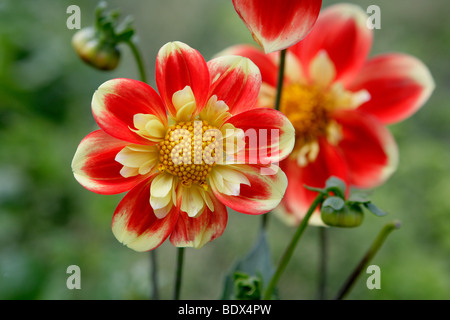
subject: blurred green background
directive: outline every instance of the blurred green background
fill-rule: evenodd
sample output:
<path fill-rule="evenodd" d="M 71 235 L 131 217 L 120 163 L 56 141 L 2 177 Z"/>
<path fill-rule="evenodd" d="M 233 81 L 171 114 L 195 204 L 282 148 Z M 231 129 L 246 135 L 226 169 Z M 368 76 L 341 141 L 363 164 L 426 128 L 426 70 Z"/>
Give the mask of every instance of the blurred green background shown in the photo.
<path fill-rule="evenodd" d="M 111 72 L 96 71 L 83 63 L 72 50 L 71 38 L 75 31 L 66 29 L 67 7 L 73 4 L 80 6 L 82 27 L 92 25 L 97 2 L 88 0 L 55 1 L 45 0 L 23 1 L 0 0 L 0 299 L 147 299 L 150 295 L 150 254 L 135 252 L 121 245 L 112 234 L 110 226 L 112 214 L 123 195 L 103 196 L 86 191 L 73 178 L 70 165 L 76 147 L 83 137 L 96 128 L 90 109 L 91 98 L 98 85 L 109 79 L 119 77 L 138 78 L 137 68 L 128 47 L 122 47 L 123 58 L 118 68 Z M 365 8 L 374 3 L 381 7 L 381 30 L 376 30 L 372 54 L 393 51 L 409 53 L 421 59 L 430 69 L 436 82 L 436 90 L 426 105 L 410 119 L 390 127 L 400 148 L 400 167 L 386 184 L 375 190 L 372 200 L 391 214 L 382 219 L 368 214 L 362 226 L 351 230 L 329 229 L 329 247 L 327 297 L 332 298 L 384 224 L 394 219 L 402 220 L 402 228 L 392 234 L 372 262 L 381 268 L 381 290 L 368 290 L 365 284 L 368 274 L 363 274 L 347 299 L 450 299 L 450 107 L 450 26 L 448 0 L 390 0 L 352 1 Z M 109 0 L 108 8 L 121 10 L 123 16 L 133 15 L 150 83 L 154 87 L 154 64 L 158 49 L 168 41 L 180 40 L 199 50 L 207 60 L 227 46 L 239 43 L 253 43 L 251 36 L 235 12 L 230 0 L 177 0 L 127 1 Z M 186 248 L 184 275 L 181 297 L 185 299 L 215 299 L 220 297 L 224 276 L 236 260 L 248 251 L 257 235 L 261 218 L 230 212 L 228 225 L 223 236 L 199 250 Z M 319 233 L 317 228 L 309 227 L 279 283 L 279 293 L 281 299 L 316 299 L 318 290 Z M 157 250 L 161 299 L 171 299 L 177 250 L 167 241 Z M 273 263 L 277 262 L 295 230 L 271 216 L 268 234 Z M 67 268 L 70 264 L 81 267 L 81 290 L 67 290 Z M 324 7 L 337 2 L 324 0 Z"/>

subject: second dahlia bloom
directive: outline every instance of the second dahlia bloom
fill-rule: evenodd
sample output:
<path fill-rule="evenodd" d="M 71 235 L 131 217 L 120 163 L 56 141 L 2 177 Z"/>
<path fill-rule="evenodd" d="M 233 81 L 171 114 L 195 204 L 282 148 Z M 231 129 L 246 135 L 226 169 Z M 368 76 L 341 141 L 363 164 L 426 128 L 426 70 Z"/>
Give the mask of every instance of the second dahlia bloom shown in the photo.
<path fill-rule="evenodd" d="M 366 25 L 368 17 L 360 7 L 352 4 L 337 4 L 329 7 L 322 11 L 311 33 L 302 41 L 287 50 L 285 76 L 280 109 L 290 120 L 296 129 L 296 144 L 291 155 L 280 165 L 288 176 L 289 184 L 283 201 L 276 211 L 293 223 L 300 221 L 312 202 L 316 194 L 312 191 L 305 189 L 304 185 L 322 189 L 330 176 L 339 177 L 350 186 L 361 188 L 372 188 L 382 184 L 397 168 L 398 152 L 395 140 L 386 126 L 404 120 L 416 112 L 428 99 L 434 88 L 434 81 L 427 67 L 415 57 L 399 53 L 382 54 L 368 58 L 372 43 L 373 33 Z M 245 56 L 253 60 L 261 70 L 263 84 L 257 106 L 273 108 L 275 99 L 278 69 L 278 55 L 267 55 L 250 45 L 237 45 L 220 53 Z M 321 223 L 319 213 L 311 218 L 313 223 Z"/>
<path fill-rule="evenodd" d="M 198 248 L 223 234 L 227 221 L 227 206 L 239 212 L 250 214 L 260 214 L 270 211 L 280 203 L 288 184 L 285 174 L 271 163 L 287 156 L 292 150 L 294 143 L 294 129 L 289 121 L 281 112 L 264 108 L 254 109 L 261 83 L 261 76 L 257 67 L 247 58 L 232 56 L 217 58 L 206 63 L 199 52 L 180 42 L 171 42 L 162 47 L 158 53 L 156 67 L 156 81 L 159 93 L 145 83 L 129 79 L 113 79 L 102 84 L 95 93 L 92 100 L 93 115 L 100 129 L 91 133 L 82 140 L 74 156 L 72 167 L 76 179 L 87 189 L 102 194 L 115 194 L 129 191 L 116 208 L 112 221 L 112 231 L 120 242 L 137 251 L 147 251 L 156 248 L 169 237 L 173 245 L 182 247 L 189 246 Z M 257 147 L 266 150 L 262 153 L 253 153 L 255 145 L 246 145 L 243 135 L 248 129 L 277 130 L 276 138 L 261 140 Z M 228 158 L 243 153 L 246 157 L 247 163 L 229 163 Z M 225 149 L 224 140 L 231 137 L 237 148 Z"/>

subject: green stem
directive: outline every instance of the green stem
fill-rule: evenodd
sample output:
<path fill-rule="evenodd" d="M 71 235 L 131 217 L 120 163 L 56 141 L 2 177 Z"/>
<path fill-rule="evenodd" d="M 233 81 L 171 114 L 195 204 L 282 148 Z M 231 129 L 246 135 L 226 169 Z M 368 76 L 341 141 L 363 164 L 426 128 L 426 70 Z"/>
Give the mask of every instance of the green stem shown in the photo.
<path fill-rule="evenodd" d="M 344 284 L 339 291 L 335 299 L 337 300 L 341 300 L 347 295 L 354 284 L 368 263 L 375 255 L 377 253 L 389 234 L 394 230 L 400 228 L 401 223 L 398 221 L 394 221 L 385 225 L 378 235 L 365 255 L 348 278 Z"/>
<path fill-rule="evenodd" d="M 279 71 L 278 76 L 277 90 L 275 104 L 275 109 L 277 110 L 281 109 L 280 108 L 284 79 L 285 69 L 286 55 L 287 49 L 285 49 L 280 51 Z"/>
<path fill-rule="evenodd" d="M 180 247 L 182 248 L 178 248 L 177 255 L 177 261 L 176 272 L 175 285 L 173 295 L 173 300 L 179 300 L 180 296 L 180 292 L 182 279 L 182 273 L 184 257 L 184 248 Z"/>
<path fill-rule="evenodd" d="M 277 110 L 281 109 L 280 108 L 281 99 L 283 87 L 285 68 L 286 54 L 287 50 L 285 49 L 280 51 L 280 59 L 279 64 L 278 77 L 277 90 L 275 103 L 274 108 Z M 265 230 L 267 226 L 269 213 L 267 213 L 262 215 L 262 230 Z"/>
<path fill-rule="evenodd" d="M 264 230 L 266 229 L 267 225 L 268 215 L 271 213 L 269 212 L 264 214 L 263 213 L 262 218 L 261 229 Z"/>
<path fill-rule="evenodd" d="M 130 48 L 135 59 L 137 64 L 140 76 L 141 81 L 143 82 L 147 82 L 147 78 L 144 66 L 142 57 L 137 47 L 133 41 L 134 40 L 129 40 L 131 41 L 126 42 Z"/>
<path fill-rule="evenodd" d="M 152 250 L 150 253 L 151 274 L 152 284 L 152 289 L 151 296 L 152 300 L 158 300 L 159 298 L 158 282 L 157 271 L 157 259 L 156 250 Z"/>
<path fill-rule="evenodd" d="M 290 243 L 286 249 L 278 266 L 268 285 L 263 297 L 264 300 L 270 300 L 273 295 L 274 290 L 290 259 L 298 242 L 307 226 L 310 218 L 319 204 L 322 202 L 325 195 L 323 193 L 319 193 L 319 195 L 315 199 L 309 209 L 307 213 L 301 222 L 294 235 Z"/>
<path fill-rule="evenodd" d="M 319 227 L 319 244 L 320 248 L 319 272 L 318 296 L 318 300 L 326 300 L 326 293 L 327 273 L 327 269 L 328 247 L 328 229 L 325 227 Z"/>

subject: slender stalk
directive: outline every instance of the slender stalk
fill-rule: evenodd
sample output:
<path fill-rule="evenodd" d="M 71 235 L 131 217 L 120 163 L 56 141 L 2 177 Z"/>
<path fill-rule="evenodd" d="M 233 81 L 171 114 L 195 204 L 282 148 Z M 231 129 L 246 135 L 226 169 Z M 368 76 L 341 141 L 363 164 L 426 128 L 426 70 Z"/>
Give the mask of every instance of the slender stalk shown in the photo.
<path fill-rule="evenodd" d="M 147 78 L 144 66 L 142 57 L 137 47 L 133 41 L 134 40 L 131 40 L 127 42 L 127 43 L 130 48 L 135 59 L 137 64 L 140 76 L 141 81 L 143 82 L 147 82 Z"/>
<path fill-rule="evenodd" d="M 173 295 L 173 300 L 179 300 L 180 296 L 180 292 L 182 279 L 182 273 L 184 258 L 184 248 L 180 247 L 182 248 L 178 248 L 177 255 L 177 260 L 176 273 L 174 290 Z"/>
<path fill-rule="evenodd" d="M 262 218 L 261 229 L 264 230 L 268 227 L 267 226 L 268 215 L 271 213 L 269 212 L 264 214 L 263 213 Z"/>
<path fill-rule="evenodd" d="M 320 248 L 319 272 L 318 295 L 318 300 L 325 300 L 326 298 L 327 271 L 328 249 L 328 231 L 326 227 L 319 227 L 319 244 Z"/>
<path fill-rule="evenodd" d="M 335 299 L 338 300 L 342 300 L 347 295 L 362 272 L 365 268 L 368 263 L 375 255 L 377 253 L 389 234 L 394 230 L 400 228 L 401 223 L 398 221 L 392 221 L 384 226 L 368 250 L 365 255 L 350 275 L 347 280 L 341 288 L 338 293 Z"/>
<path fill-rule="evenodd" d="M 286 55 L 287 49 L 285 49 L 280 51 L 279 71 L 278 75 L 277 90 L 275 104 L 275 109 L 277 110 L 281 109 L 280 108 L 284 79 L 285 69 Z"/>
<path fill-rule="evenodd" d="M 319 204 L 323 201 L 324 195 L 323 193 L 320 193 L 315 199 L 312 204 L 307 213 L 301 222 L 294 235 L 291 241 L 286 249 L 278 266 L 268 285 L 263 297 L 264 300 L 270 300 L 273 294 L 273 292 L 291 257 L 297 244 L 301 237 L 308 224 L 310 218 Z"/>
<path fill-rule="evenodd" d="M 157 273 L 158 275 L 157 268 L 157 259 L 156 250 L 152 250 L 150 254 L 151 273 L 152 285 L 151 299 L 154 300 L 158 300 L 159 298 L 158 281 Z"/>
<path fill-rule="evenodd" d="M 281 109 L 280 108 L 281 99 L 283 87 L 284 77 L 285 71 L 286 51 L 286 49 L 280 51 L 280 57 L 278 75 L 277 90 L 274 108 L 277 110 Z M 262 230 L 265 230 L 267 226 L 269 213 L 265 213 L 267 214 L 262 215 Z"/>

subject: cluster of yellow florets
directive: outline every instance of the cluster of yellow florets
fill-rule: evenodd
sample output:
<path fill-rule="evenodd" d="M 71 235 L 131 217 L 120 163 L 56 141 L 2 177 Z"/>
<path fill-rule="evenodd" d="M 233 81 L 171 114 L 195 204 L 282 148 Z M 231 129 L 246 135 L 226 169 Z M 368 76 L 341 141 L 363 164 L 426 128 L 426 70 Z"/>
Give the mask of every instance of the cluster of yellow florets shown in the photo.
<path fill-rule="evenodd" d="M 295 128 L 297 139 L 307 142 L 314 140 L 320 136 L 326 135 L 328 125 L 330 121 L 329 113 L 332 108 L 332 102 L 329 96 L 313 86 L 306 86 L 295 84 L 287 87 L 283 92 L 280 109 L 289 119 Z"/>
<path fill-rule="evenodd" d="M 171 126 L 167 131 L 164 141 L 159 144 L 160 152 L 160 161 L 159 170 L 168 172 L 179 177 L 183 186 L 189 186 L 193 183 L 197 183 L 207 189 L 206 179 L 213 166 L 219 161 L 220 154 L 216 152 L 219 145 L 219 139 L 216 138 L 218 129 L 212 126 L 206 121 L 198 121 L 180 122 Z"/>

